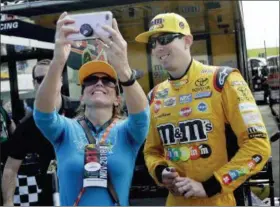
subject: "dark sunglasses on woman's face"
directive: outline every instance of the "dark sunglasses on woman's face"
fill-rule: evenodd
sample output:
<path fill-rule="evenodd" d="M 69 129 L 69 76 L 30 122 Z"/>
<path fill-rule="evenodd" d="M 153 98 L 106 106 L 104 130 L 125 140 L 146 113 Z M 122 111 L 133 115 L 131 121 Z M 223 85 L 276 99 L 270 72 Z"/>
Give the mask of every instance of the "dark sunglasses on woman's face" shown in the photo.
<path fill-rule="evenodd" d="M 182 34 L 174 33 L 165 33 L 167 34 L 163 34 L 156 37 L 150 37 L 148 43 L 149 48 L 154 49 L 156 48 L 156 42 L 157 42 L 161 45 L 166 45 L 172 42 L 175 38 L 179 37 L 180 38 L 184 36 Z"/>
<path fill-rule="evenodd" d="M 110 77 L 106 76 L 101 77 L 95 76 L 91 76 L 87 77 L 84 81 L 83 85 L 86 86 L 94 85 L 98 83 L 99 81 L 100 79 L 103 85 L 108 87 L 115 88 L 116 86 L 116 80 Z"/>
<path fill-rule="evenodd" d="M 41 84 L 45 76 L 39 76 L 34 78 L 38 84 Z"/>

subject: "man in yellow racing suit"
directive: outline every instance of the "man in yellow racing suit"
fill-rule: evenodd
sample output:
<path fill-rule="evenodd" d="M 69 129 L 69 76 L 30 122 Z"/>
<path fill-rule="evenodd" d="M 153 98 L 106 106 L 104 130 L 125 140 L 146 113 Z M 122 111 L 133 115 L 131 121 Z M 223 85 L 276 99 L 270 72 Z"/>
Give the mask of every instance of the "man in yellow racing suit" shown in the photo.
<path fill-rule="evenodd" d="M 227 67 L 219 67 L 204 65 L 192 58 L 190 54 L 190 47 L 192 43 L 192 37 L 188 24 L 184 18 L 174 13 L 160 14 L 153 18 L 149 31 L 136 36 L 136 41 L 146 43 L 151 47 L 152 53 L 160 62 L 169 73 L 170 78 L 154 87 L 149 96 L 150 101 L 151 121 L 150 129 L 144 149 L 145 162 L 151 175 L 157 184 L 168 188 L 169 192 L 166 204 L 171 206 L 206 205 L 210 206 L 223 205 L 236 205 L 233 191 L 251 176 L 261 170 L 267 161 L 271 153 L 267 132 L 260 113 L 250 90 L 238 70 Z M 173 177 L 172 187 L 168 187 L 164 181 L 166 173 L 171 171 L 177 175 Z"/>

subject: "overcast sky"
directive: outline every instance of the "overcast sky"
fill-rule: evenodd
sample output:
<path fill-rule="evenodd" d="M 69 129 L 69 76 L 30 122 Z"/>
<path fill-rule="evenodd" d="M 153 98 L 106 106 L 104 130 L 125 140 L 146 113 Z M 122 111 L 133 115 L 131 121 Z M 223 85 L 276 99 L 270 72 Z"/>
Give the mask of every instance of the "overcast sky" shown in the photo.
<path fill-rule="evenodd" d="M 279 0 L 275 1 L 243 1 L 244 20 L 245 28 L 246 35 L 247 49 L 260 48 L 264 47 L 264 39 L 266 42 L 266 47 L 275 47 L 277 44 L 279 47 Z"/>

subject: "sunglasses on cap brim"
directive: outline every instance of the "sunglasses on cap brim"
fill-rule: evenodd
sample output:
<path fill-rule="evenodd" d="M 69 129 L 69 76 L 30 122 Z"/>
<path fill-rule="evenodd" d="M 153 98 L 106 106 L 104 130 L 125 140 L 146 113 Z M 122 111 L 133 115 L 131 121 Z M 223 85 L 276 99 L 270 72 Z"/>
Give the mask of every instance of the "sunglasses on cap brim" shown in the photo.
<path fill-rule="evenodd" d="M 100 80 L 104 86 L 111 87 L 111 88 L 115 88 L 117 83 L 117 82 L 114 78 L 107 76 L 100 77 L 95 75 L 91 75 L 91 76 L 86 77 L 83 82 L 84 87 L 85 86 L 89 86 L 97 84 L 99 81 Z"/>
<path fill-rule="evenodd" d="M 148 41 L 148 44 L 149 48 L 153 49 L 156 48 L 156 42 L 157 42 L 161 45 L 166 45 L 172 42 L 175 38 L 179 37 L 180 38 L 184 36 L 183 34 L 173 33 L 165 33 L 156 37 L 150 37 Z"/>

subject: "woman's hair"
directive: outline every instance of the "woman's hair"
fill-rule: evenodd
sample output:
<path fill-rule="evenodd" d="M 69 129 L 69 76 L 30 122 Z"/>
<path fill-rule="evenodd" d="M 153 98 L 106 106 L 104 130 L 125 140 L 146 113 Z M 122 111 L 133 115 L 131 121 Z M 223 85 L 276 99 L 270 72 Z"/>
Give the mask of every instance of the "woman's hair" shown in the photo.
<path fill-rule="evenodd" d="M 123 108 L 123 104 L 122 103 L 117 106 L 113 106 L 113 110 L 112 112 L 113 116 L 112 117 L 120 119 L 124 119 L 126 116 L 126 114 Z M 81 103 L 77 109 L 76 114 L 78 115 L 74 118 L 80 118 L 85 116 L 85 104 Z"/>

